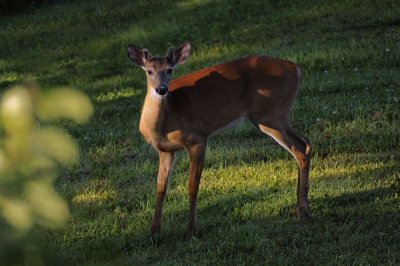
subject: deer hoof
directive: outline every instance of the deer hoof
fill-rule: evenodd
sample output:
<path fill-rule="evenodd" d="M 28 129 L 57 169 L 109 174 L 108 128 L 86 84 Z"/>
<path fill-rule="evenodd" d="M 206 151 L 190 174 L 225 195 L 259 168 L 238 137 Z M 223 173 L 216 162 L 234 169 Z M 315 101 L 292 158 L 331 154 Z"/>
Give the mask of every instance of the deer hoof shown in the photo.
<path fill-rule="evenodd" d="M 311 217 L 311 215 L 308 207 L 307 206 L 303 206 L 299 207 L 300 206 L 296 207 L 297 218 L 298 222 L 300 225 L 304 225 L 306 223 L 307 219 Z"/>
<path fill-rule="evenodd" d="M 192 239 L 192 237 L 196 237 L 197 235 L 197 229 L 191 229 L 193 230 L 189 230 L 186 235 L 185 238 L 186 241 L 188 241 Z"/>

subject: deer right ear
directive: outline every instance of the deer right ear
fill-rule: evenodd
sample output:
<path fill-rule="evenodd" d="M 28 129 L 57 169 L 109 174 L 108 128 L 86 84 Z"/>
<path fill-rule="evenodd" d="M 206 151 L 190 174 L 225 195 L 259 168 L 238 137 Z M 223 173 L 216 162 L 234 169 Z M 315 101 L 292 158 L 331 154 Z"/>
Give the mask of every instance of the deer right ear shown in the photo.
<path fill-rule="evenodd" d="M 187 60 L 191 53 L 191 46 L 190 42 L 186 42 L 179 47 L 175 49 L 169 49 L 167 54 L 172 53 L 173 53 L 173 60 L 175 65 L 178 65 L 183 63 Z"/>
<path fill-rule="evenodd" d="M 146 57 L 146 53 L 137 47 L 131 44 L 129 44 L 127 48 L 128 52 L 128 56 L 132 62 L 141 67 L 144 67 L 147 60 Z M 148 52 L 147 49 L 146 52 Z"/>

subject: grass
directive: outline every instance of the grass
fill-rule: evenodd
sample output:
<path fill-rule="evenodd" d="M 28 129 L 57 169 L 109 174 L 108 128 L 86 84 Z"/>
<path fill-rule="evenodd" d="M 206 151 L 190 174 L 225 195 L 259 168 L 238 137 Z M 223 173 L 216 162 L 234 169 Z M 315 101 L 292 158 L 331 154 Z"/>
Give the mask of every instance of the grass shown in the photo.
<path fill-rule="evenodd" d="M 65 229 L 54 232 L 42 227 L 36 232 L 47 264 L 54 265 L 211 264 L 255 264 L 378 264 L 395 265 L 400 263 L 400 152 L 399 148 L 400 136 L 400 49 L 400 4 L 393 0 L 250 1 L 210 0 L 155 1 L 102 0 L 98 1 L 68 1 L 46 5 L 11 16 L 0 16 L 0 87 L 2 91 L 32 74 L 44 90 L 67 85 L 83 90 L 91 99 L 96 111 L 94 117 L 86 125 L 76 125 L 69 121 L 56 122 L 76 138 L 81 148 L 80 164 L 61 171 L 55 187 L 69 202 L 71 217 Z M 304 81 L 291 115 L 294 127 L 310 139 L 313 147 L 312 167 L 310 173 L 310 204 L 312 219 L 303 227 L 297 226 L 294 209 L 296 201 L 297 167 L 293 158 L 270 139 L 263 137 L 249 123 L 210 139 L 199 194 L 198 211 L 199 237 L 189 242 L 183 241 L 188 213 L 187 181 L 189 161 L 185 153 L 179 153 L 164 207 L 162 232 L 152 237 L 147 235 L 155 204 L 158 157 L 156 152 L 145 142 L 138 131 L 138 123 L 145 92 L 145 73 L 128 61 L 126 49 L 128 43 L 150 49 L 153 55 L 164 55 L 169 45 L 177 46 L 189 39 L 194 49 L 191 58 L 174 72 L 175 77 L 218 63 L 249 54 L 264 54 L 294 61 L 303 69 Z"/>

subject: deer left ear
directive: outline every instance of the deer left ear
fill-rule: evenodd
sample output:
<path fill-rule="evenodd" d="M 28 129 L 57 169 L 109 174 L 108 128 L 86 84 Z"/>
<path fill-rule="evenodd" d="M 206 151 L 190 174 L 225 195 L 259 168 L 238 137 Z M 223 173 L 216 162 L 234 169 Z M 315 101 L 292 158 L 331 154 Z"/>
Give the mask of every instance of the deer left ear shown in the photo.
<path fill-rule="evenodd" d="M 152 56 L 150 52 L 146 49 L 144 49 L 142 50 L 135 46 L 131 44 L 129 44 L 127 48 L 128 52 L 128 56 L 132 62 L 141 67 L 143 67 L 145 66 L 145 62 L 152 59 Z"/>
<path fill-rule="evenodd" d="M 169 49 L 167 55 L 171 54 L 173 58 L 172 59 L 174 65 L 178 65 L 184 63 L 189 57 L 191 53 L 191 46 L 190 42 L 186 42 L 176 49 L 175 49 L 172 47 Z"/>

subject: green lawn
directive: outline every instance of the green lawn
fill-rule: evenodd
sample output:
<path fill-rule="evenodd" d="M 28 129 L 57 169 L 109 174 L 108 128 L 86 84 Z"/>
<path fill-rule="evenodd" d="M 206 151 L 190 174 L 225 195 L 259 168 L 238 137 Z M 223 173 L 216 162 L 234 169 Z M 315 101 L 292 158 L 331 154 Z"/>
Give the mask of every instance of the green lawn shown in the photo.
<path fill-rule="evenodd" d="M 74 137 L 80 145 L 81 157 L 78 165 L 63 168 L 55 184 L 56 189 L 69 203 L 71 216 L 64 230 L 54 231 L 41 227 L 36 233 L 46 263 L 50 265 L 92 264 L 97 265 L 191 264 L 202 265 L 325 264 L 400 265 L 400 253 L 400 2 L 395 0 L 307 0 L 297 1 L 255 0 L 251 1 L 231 0 L 156 0 L 152 1 L 101 0 L 97 1 L 60 1 L 0 18 L 0 91 L 22 82 L 27 76 L 34 76 L 44 90 L 66 85 L 82 90 L 91 98 L 96 113 L 87 124 L 80 125 L 64 120 L 55 122 Z M 304 81 L 291 115 L 294 128 L 309 138 L 313 147 L 313 156 L 311 161 L 309 202 L 312 218 L 302 227 L 296 223 L 295 211 L 297 182 L 297 164 L 290 154 L 271 139 L 265 137 L 248 123 L 210 139 L 198 199 L 199 237 L 188 242 L 184 241 L 189 207 L 187 192 L 189 162 L 186 153 L 179 153 L 164 207 L 162 232 L 154 236 L 148 235 L 156 197 L 156 178 L 158 167 L 158 154 L 145 141 L 137 129 L 146 88 L 145 73 L 128 60 L 126 47 L 129 43 L 148 48 L 154 55 L 163 56 L 170 45 L 177 46 L 186 41 L 192 41 L 193 55 L 174 72 L 175 77 L 209 66 L 249 54 L 263 54 L 291 60 L 301 66 Z"/>

